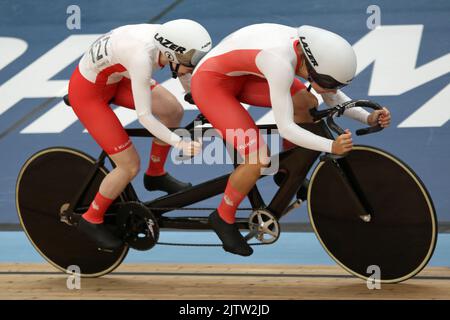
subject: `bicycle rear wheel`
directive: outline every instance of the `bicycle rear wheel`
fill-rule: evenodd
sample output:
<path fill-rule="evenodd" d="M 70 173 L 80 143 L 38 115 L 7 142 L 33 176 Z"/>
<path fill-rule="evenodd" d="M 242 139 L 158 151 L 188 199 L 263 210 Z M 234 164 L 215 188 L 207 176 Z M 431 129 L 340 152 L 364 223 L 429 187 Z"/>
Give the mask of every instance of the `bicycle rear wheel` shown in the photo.
<path fill-rule="evenodd" d="M 99 251 L 96 245 L 74 227 L 62 222 L 60 214 L 67 207 L 74 196 L 81 187 L 96 161 L 85 153 L 73 149 L 59 147 L 46 149 L 38 152 L 29 158 L 23 166 L 19 174 L 16 186 L 16 206 L 20 222 L 29 240 L 42 257 L 64 273 L 70 265 L 75 265 L 80 268 L 82 276 L 89 277 L 97 277 L 108 273 L 115 269 L 124 259 L 128 251 L 128 246 L 125 245 L 111 253 Z M 93 199 L 102 180 L 108 172 L 102 166 L 79 204 L 87 207 Z M 122 201 L 121 197 L 115 201 Z"/>
<path fill-rule="evenodd" d="M 340 170 L 331 160 L 319 163 L 312 175 L 308 192 L 308 210 L 311 222 L 317 237 L 328 254 L 340 265 L 350 273 L 366 280 L 373 274 L 368 270 L 368 266 L 378 266 L 381 273 L 380 280 L 385 283 L 395 283 L 411 278 L 424 268 L 433 254 L 437 238 L 437 221 L 432 201 L 424 185 L 412 170 L 402 161 L 382 150 L 366 146 L 355 146 L 346 159 L 373 211 L 371 222 L 365 222 L 359 216 L 362 212 L 357 212 L 357 208 L 345 187 Z"/>

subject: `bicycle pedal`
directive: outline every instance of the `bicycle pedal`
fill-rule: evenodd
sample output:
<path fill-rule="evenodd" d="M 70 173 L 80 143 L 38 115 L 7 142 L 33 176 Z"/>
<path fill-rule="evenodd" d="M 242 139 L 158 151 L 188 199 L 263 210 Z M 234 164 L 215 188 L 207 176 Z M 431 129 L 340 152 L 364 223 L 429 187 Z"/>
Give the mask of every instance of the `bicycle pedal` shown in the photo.
<path fill-rule="evenodd" d="M 302 204 L 304 202 L 300 199 L 296 199 L 294 202 L 289 205 L 285 212 L 286 215 L 288 213 L 295 209 L 299 208 Z"/>
<path fill-rule="evenodd" d="M 247 242 L 256 236 L 258 233 L 257 229 L 255 227 L 255 229 L 249 232 L 244 238 Z"/>

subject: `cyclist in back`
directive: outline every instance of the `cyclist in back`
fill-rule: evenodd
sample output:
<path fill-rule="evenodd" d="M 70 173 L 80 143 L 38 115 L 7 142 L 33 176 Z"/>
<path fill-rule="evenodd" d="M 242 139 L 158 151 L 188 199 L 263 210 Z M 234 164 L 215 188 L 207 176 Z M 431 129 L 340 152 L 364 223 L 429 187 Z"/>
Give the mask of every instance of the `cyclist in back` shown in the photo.
<path fill-rule="evenodd" d="M 296 123 L 313 122 L 308 109 L 317 107 L 318 101 L 310 91 L 311 86 L 331 106 L 350 100 L 340 89 L 351 82 L 356 72 L 356 56 L 350 44 L 338 35 L 323 29 L 307 26 L 296 28 L 275 24 L 258 24 L 243 28 L 229 35 L 205 56 L 194 72 L 191 86 L 193 99 L 200 110 L 221 136 L 237 150 L 244 159 L 244 163 L 238 166 L 229 179 L 220 206 L 208 217 L 211 225 L 223 243 L 223 248 L 231 253 L 247 256 L 252 254 L 252 249 L 243 238 L 234 222 L 237 207 L 259 178 L 262 170 L 270 161 L 269 151 L 254 121 L 243 107 L 241 102 L 256 106 L 272 107 L 276 124 L 281 136 L 285 139 L 283 147 L 299 146 L 314 150 L 342 155 L 352 150 L 352 140 L 350 131 L 337 137 L 335 141 L 319 136 L 301 128 Z M 361 108 L 353 108 L 346 111 L 344 115 L 373 126 L 379 124 L 385 128 L 390 125 L 390 113 L 387 108 L 369 113 Z M 295 75 L 311 82 L 308 90 Z"/>
<path fill-rule="evenodd" d="M 69 81 L 69 101 L 75 113 L 93 138 L 110 156 L 116 166 L 103 180 L 97 193 L 87 212 L 82 215 L 78 228 L 97 243 L 101 249 L 114 249 L 122 246 L 122 241 L 110 233 L 103 225 L 103 217 L 107 209 L 139 171 L 140 164 L 139 155 L 117 117 L 109 105 L 112 102 L 120 106 L 135 109 L 140 123 L 155 136 L 151 150 L 149 165 L 144 177 L 144 185 L 149 190 L 162 190 L 168 193 L 176 192 L 191 186 L 172 177 L 163 169 L 170 147 L 175 147 L 187 155 L 197 154 L 201 149 L 201 143 L 183 140 L 167 127 L 178 127 L 184 112 L 182 106 L 172 94 L 152 79 L 152 73 L 168 64 L 174 78 L 178 77 L 186 91 L 190 91 L 190 74 L 197 63 L 211 48 L 211 39 L 207 31 L 194 20 L 178 19 L 160 25 L 152 24 L 128 25 L 115 29 L 99 38 L 84 55 Z"/>

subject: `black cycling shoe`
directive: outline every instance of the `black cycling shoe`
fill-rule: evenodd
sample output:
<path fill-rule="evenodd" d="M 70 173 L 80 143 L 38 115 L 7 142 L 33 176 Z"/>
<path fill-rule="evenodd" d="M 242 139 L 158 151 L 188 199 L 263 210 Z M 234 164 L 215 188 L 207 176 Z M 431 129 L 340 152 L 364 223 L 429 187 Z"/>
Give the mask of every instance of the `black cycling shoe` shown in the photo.
<path fill-rule="evenodd" d="M 299 199 L 303 201 L 306 201 L 307 199 L 307 194 L 309 183 L 309 181 L 306 177 L 297 193 L 297 199 Z M 274 176 L 273 178 L 275 183 L 279 186 L 281 185 L 285 177 L 285 173 L 280 171 L 278 171 Z"/>
<path fill-rule="evenodd" d="M 213 229 L 216 233 L 222 242 L 224 250 L 234 254 L 237 254 L 243 256 L 250 256 L 253 252 L 253 250 L 241 234 L 239 230 L 235 224 L 229 224 L 222 219 L 218 213 L 215 209 L 210 215 L 208 220 Z"/>
<path fill-rule="evenodd" d="M 173 177 L 168 173 L 163 174 L 165 175 L 157 176 L 150 176 L 144 173 L 144 184 L 145 188 L 149 191 L 154 191 L 158 190 L 166 192 L 169 194 L 175 193 L 191 187 L 192 187 L 192 183 L 186 183 L 178 180 Z"/>
<path fill-rule="evenodd" d="M 86 235 L 97 244 L 100 249 L 111 250 L 118 249 L 123 245 L 123 241 L 118 238 L 111 233 L 102 222 L 102 224 L 97 224 L 91 223 L 82 217 L 81 216 L 77 227 L 79 231 L 80 231 Z"/>

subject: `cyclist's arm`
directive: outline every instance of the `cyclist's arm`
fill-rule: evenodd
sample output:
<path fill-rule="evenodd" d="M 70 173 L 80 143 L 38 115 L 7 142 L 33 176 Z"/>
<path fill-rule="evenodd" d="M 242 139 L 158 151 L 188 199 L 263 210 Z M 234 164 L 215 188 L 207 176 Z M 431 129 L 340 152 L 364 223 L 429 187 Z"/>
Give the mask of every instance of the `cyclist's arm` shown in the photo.
<path fill-rule="evenodd" d="M 347 95 L 340 90 L 337 90 L 336 94 L 332 93 L 327 93 L 321 94 L 324 101 L 328 106 L 332 107 L 343 103 L 351 100 Z M 368 125 L 368 117 L 370 113 L 364 109 L 360 107 L 356 107 L 345 110 L 343 114 L 348 117 L 361 122 Z"/>
<path fill-rule="evenodd" d="M 257 55 L 256 63 L 258 67 L 264 74 L 269 84 L 270 92 L 270 97 L 275 120 L 279 131 L 282 137 L 299 146 L 318 151 L 332 153 L 332 148 L 333 140 L 322 137 L 300 127 L 294 121 L 294 114 L 292 98 L 290 92 L 290 88 L 293 82 L 295 76 L 293 67 L 281 59 L 271 53 L 264 51 Z"/>
<path fill-rule="evenodd" d="M 185 92 L 186 93 L 190 92 L 190 87 L 192 75 L 189 73 L 186 74 L 182 76 L 179 76 L 178 78 Z"/>
<path fill-rule="evenodd" d="M 157 138 L 168 144 L 169 144 L 175 147 L 180 142 L 181 138 L 176 134 L 171 131 L 152 114 L 151 101 L 151 93 L 150 86 L 152 70 L 151 69 L 151 63 L 148 59 L 136 58 L 126 67 L 130 75 L 131 84 L 135 107 L 139 122 L 151 133 Z"/>

